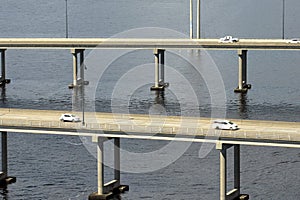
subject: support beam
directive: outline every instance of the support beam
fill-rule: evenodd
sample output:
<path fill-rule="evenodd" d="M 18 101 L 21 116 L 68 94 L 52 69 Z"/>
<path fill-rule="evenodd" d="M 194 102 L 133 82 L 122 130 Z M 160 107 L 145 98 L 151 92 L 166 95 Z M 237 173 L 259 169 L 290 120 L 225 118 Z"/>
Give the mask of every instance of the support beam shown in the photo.
<path fill-rule="evenodd" d="M 238 86 L 234 91 L 234 92 L 241 93 L 246 93 L 251 87 L 251 85 L 249 84 L 247 84 L 247 50 L 240 50 L 242 49 L 238 50 L 239 61 L 238 62 L 239 69 L 238 74 Z"/>

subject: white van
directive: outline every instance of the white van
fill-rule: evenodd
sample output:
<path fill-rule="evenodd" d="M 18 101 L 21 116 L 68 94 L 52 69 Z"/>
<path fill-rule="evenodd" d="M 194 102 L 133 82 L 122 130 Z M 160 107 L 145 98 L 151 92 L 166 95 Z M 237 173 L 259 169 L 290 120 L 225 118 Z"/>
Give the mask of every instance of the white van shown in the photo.
<path fill-rule="evenodd" d="M 237 130 L 238 128 L 237 124 L 234 123 L 228 120 L 215 120 L 212 125 L 212 128 L 216 129 L 229 130 Z"/>

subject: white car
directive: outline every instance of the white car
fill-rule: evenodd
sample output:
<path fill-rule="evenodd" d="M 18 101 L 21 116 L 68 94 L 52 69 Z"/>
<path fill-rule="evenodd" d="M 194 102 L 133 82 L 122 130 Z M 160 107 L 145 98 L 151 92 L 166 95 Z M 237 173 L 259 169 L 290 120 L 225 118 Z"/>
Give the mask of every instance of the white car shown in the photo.
<path fill-rule="evenodd" d="M 300 43 L 300 39 L 298 38 L 295 38 L 288 40 L 287 43 Z"/>
<path fill-rule="evenodd" d="M 216 129 L 229 130 L 236 130 L 238 129 L 238 125 L 228 120 L 215 120 L 212 124 L 212 128 Z"/>
<path fill-rule="evenodd" d="M 59 117 L 60 121 L 69 122 L 80 122 L 80 118 L 76 116 L 73 114 L 65 113 L 67 114 L 62 114 L 60 118 Z"/>
<path fill-rule="evenodd" d="M 231 36 L 226 36 L 224 37 L 219 39 L 219 42 L 222 43 L 230 43 L 237 42 L 240 40 L 238 38 L 234 38 Z"/>

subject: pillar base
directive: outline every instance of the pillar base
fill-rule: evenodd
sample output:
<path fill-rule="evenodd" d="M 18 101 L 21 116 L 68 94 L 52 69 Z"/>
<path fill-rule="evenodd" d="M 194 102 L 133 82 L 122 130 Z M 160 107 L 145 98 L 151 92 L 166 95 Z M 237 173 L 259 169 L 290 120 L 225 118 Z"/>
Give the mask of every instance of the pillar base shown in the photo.
<path fill-rule="evenodd" d="M 241 194 L 240 196 L 234 199 L 235 200 L 249 200 L 249 195 L 247 194 Z"/>
<path fill-rule="evenodd" d="M 153 86 L 149 89 L 152 91 L 164 91 L 165 90 L 165 86 L 159 86 L 157 87 Z"/>
<path fill-rule="evenodd" d="M 74 87 L 78 87 L 73 85 L 75 84 L 72 84 L 68 85 L 69 90 L 70 89 L 73 89 Z"/>
<path fill-rule="evenodd" d="M 12 177 L 8 176 L 10 177 L 6 177 L 0 180 L 0 188 L 6 188 L 7 186 L 8 185 L 16 182 L 16 177 Z"/>
<path fill-rule="evenodd" d="M 169 85 L 169 83 L 165 82 L 167 83 L 159 83 L 159 86 L 157 87 L 153 86 L 149 89 L 152 91 L 164 91 L 166 87 L 167 88 Z"/>
<path fill-rule="evenodd" d="M 110 192 L 105 194 L 98 194 L 97 192 L 93 193 L 90 195 L 89 195 L 88 199 L 91 200 L 106 200 L 110 199 L 116 195 L 121 194 L 119 193 L 124 193 L 125 191 L 129 191 L 129 186 L 127 185 L 121 185 L 121 186 L 114 188 L 113 191 Z"/>
<path fill-rule="evenodd" d="M 5 86 L 3 85 L 8 84 L 12 81 L 10 79 L 6 79 L 4 80 L 0 80 L 0 86 Z"/>
<path fill-rule="evenodd" d="M 76 87 L 80 87 L 81 85 L 81 83 L 78 83 L 75 87 L 74 84 L 71 84 L 67 86 L 69 87 L 67 88 L 72 89 Z M 84 85 L 89 85 L 89 81 L 84 81 Z"/>
<path fill-rule="evenodd" d="M 247 93 L 248 89 L 249 88 L 243 88 L 241 89 L 237 88 L 233 90 L 235 91 L 233 92 L 238 93 Z"/>
<path fill-rule="evenodd" d="M 242 89 L 237 88 L 235 89 L 234 90 L 235 93 L 247 93 L 248 89 L 251 89 L 251 84 L 245 84 Z"/>

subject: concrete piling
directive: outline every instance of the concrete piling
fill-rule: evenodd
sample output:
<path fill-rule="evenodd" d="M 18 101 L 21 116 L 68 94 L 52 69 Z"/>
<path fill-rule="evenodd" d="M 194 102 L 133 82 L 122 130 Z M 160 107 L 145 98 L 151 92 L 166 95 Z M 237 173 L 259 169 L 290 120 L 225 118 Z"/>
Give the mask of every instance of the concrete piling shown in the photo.
<path fill-rule="evenodd" d="M 1 151 L 2 163 L 2 171 L 0 173 L 0 188 L 6 188 L 8 184 L 15 183 L 16 181 L 16 177 L 12 177 L 8 176 L 8 157 L 7 140 L 7 132 L 1 132 L 1 146 L 2 153 Z"/>
<path fill-rule="evenodd" d="M 234 91 L 234 92 L 239 93 L 246 93 L 251 87 L 251 85 L 249 84 L 247 84 L 247 50 L 240 50 L 242 49 L 238 50 L 238 54 L 239 58 L 238 64 L 239 68 L 238 73 L 238 86 Z"/>
<path fill-rule="evenodd" d="M 245 194 L 240 194 L 240 145 L 236 144 L 236 145 L 217 143 L 216 147 L 220 152 L 220 200 L 230 200 L 249 199 L 249 195 Z M 234 178 L 233 177 L 234 182 L 234 188 L 231 190 L 227 192 L 227 149 L 231 148 L 232 146 L 234 149 L 234 174 L 233 172 Z"/>
<path fill-rule="evenodd" d="M 0 82 L 0 86 L 6 86 L 4 85 L 10 83 L 10 79 L 6 79 L 6 66 L 5 53 L 6 49 L 0 49 L 1 55 L 1 75 Z"/>
<path fill-rule="evenodd" d="M 112 198 L 114 196 L 129 190 L 129 186 L 127 185 L 121 185 L 120 182 L 120 138 L 113 138 L 114 140 L 114 180 L 104 184 L 104 156 L 103 158 L 104 152 L 104 146 L 105 138 L 101 137 L 95 137 L 97 138 L 93 138 L 93 142 L 97 142 L 97 171 L 98 175 L 97 182 L 97 192 L 93 193 L 89 196 L 89 200 L 104 200 Z"/>
<path fill-rule="evenodd" d="M 164 69 L 165 61 L 165 50 L 163 49 L 154 49 L 155 63 L 155 81 L 154 86 L 153 86 L 149 89 L 159 91 L 164 91 L 165 88 L 168 87 L 169 84 L 165 82 L 165 67 Z"/>
<path fill-rule="evenodd" d="M 73 58 L 73 80 L 72 84 L 69 85 L 70 90 L 71 89 L 75 87 L 80 86 L 82 84 L 86 84 L 87 86 L 88 82 L 86 81 L 84 81 L 84 72 L 85 68 L 84 59 L 84 53 L 85 49 L 71 49 L 71 53 Z M 80 75 L 80 77 L 78 77 L 78 53 L 80 54 L 79 57 Z"/>

